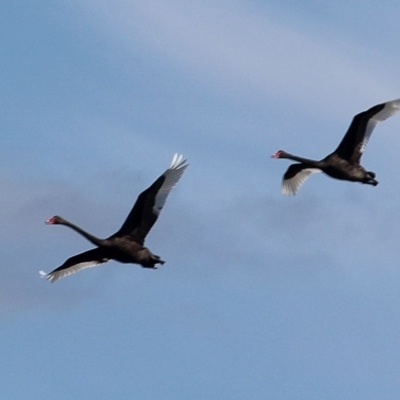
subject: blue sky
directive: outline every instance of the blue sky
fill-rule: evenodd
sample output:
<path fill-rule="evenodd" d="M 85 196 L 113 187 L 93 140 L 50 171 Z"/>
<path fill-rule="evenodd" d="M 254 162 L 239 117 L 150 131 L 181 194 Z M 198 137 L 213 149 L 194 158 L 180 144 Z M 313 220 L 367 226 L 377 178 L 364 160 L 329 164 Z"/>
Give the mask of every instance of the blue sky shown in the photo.
<path fill-rule="evenodd" d="M 2 265 L 0 270 L 1 332 L 0 397 L 18 399 L 217 399 L 397 399 L 400 387 L 400 329 L 399 209 L 397 173 L 400 148 L 400 119 L 398 115 L 377 126 L 362 160 L 367 169 L 377 172 L 378 187 L 336 181 L 319 174 L 310 177 L 296 197 L 283 197 L 280 191 L 281 178 L 289 163 L 268 157 L 279 148 L 311 158 L 321 158 L 336 147 L 355 114 L 378 103 L 400 97 L 398 34 L 399 2 L 377 2 L 255 1 L 84 0 L 78 1 L 5 1 L 0 4 L 1 58 L 0 228 Z M 38 270 L 51 271 L 70 256 L 90 248 L 89 242 L 65 227 L 45 226 L 44 220 L 58 213 L 98 236 L 107 236 L 119 228 L 140 192 L 150 185 L 168 166 L 175 151 L 186 155 L 190 164 L 146 241 L 148 247 L 168 262 L 156 271 L 111 262 L 50 284 L 39 277 Z"/>

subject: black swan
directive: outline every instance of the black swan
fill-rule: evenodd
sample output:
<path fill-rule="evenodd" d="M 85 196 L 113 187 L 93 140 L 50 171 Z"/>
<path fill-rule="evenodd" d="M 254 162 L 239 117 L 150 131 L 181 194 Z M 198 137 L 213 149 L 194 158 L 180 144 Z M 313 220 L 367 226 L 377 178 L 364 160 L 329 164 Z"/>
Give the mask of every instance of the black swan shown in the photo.
<path fill-rule="evenodd" d="M 51 217 L 45 224 L 60 224 L 71 228 L 86 238 L 97 247 L 69 258 L 59 267 L 49 273 L 40 271 L 41 276 L 52 282 L 86 268 L 96 266 L 112 259 L 124 263 L 134 263 L 146 268 L 157 268 L 157 264 L 166 263 L 159 256 L 155 255 L 143 245 L 145 238 L 156 221 L 171 190 L 178 181 L 187 167 L 186 160 L 182 160 L 183 156 L 175 154 L 170 166 L 151 186 L 141 193 L 124 223 L 118 231 L 106 239 L 100 239 L 90 234 L 73 224 L 58 216 Z"/>
<path fill-rule="evenodd" d="M 273 158 L 283 158 L 300 162 L 290 165 L 283 177 L 282 188 L 283 194 L 290 195 L 294 195 L 310 174 L 321 171 L 333 178 L 368 184 L 375 186 L 379 183 L 375 178 L 375 172 L 367 171 L 360 165 L 360 160 L 371 134 L 377 123 L 385 120 L 400 111 L 400 98 L 386 103 L 379 104 L 355 116 L 340 144 L 335 151 L 319 161 L 304 158 L 293 155 L 281 150 L 272 155 Z"/>

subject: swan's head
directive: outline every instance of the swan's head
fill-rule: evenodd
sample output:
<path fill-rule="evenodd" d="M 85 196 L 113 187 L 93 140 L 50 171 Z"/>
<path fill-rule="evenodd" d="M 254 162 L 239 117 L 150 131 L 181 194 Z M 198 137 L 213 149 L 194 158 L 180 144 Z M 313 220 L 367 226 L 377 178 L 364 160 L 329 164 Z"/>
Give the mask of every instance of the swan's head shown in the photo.
<path fill-rule="evenodd" d="M 61 217 L 57 216 L 54 216 L 44 222 L 47 224 L 62 224 L 63 220 Z"/>
<path fill-rule="evenodd" d="M 271 158 L 285 158 L 287 154 L 285 151 L 281 150 L 280 150 L 275 153 L 271 155 Z"/>

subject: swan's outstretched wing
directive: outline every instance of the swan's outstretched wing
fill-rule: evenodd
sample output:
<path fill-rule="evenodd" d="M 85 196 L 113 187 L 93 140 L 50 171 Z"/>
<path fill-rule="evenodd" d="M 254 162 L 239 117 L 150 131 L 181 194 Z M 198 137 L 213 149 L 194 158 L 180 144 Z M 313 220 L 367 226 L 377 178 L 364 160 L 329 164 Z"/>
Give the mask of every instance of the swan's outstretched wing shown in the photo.
<path fill-rule="evenodd" d="M 365 149 L 372 132 L 377 123 L 385 120 L 400 111 L 400 99 L 395 100 L 377 105 L 367 110 L 356 115 L 353 119 L 346 133 L 338 147 L 335 151 L 340 157 L 353 163 L 358 164 Z"/>
<path fill-rule="evenodd" d="M 147 189 L 140 194 L 137 200 L 127 218 L 119 230 L 112 236 L 120 236 L 129 234 L 139 243 L 143 244 L 146 236 L 156 221 L 161 211 L 170 192 L 181 177 L 188 165 L 181 155 L 175 154 L 172 160 L 170 167 Z"/>
<path fill-rule="evenodd" d="M 39 271 L 40 275 L 45 278 L 51 282 L 55 282 L 57 280 L 80 271 L 81 270 L 87 268 L 93 267 L 106 262 L 110 260 L 104 257 L 104 251 L 100 248 L 96 248 L 91 250 L 90 250 L 71 257 L 66 260 L 61 266 L 49 273 L 45 273 L 44 271 Z"/>
<path fill-rule="evenodd" d="M 282 193 L 286 195 L 295 195 L 301 186 L 311 174 L 321 172 L 321 170 L 316 168 L 310 168 L 305 165 L 301 163 L 297 163 L 295 164 L 291 164 L 288 169 L 284 175 L 282 182 Z"/>

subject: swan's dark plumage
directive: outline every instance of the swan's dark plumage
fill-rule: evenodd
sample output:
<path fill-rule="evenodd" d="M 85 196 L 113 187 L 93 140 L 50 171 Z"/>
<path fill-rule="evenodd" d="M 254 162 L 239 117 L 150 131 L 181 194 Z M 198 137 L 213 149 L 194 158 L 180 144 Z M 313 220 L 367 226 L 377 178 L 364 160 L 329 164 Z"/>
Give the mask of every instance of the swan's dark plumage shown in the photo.
<path fill-rule="evenodd" d="M 282 187 L 283 194 L 295 194 L 310 174 L 317 172 L 323 172 L 332 177 L 338 179 L 364 183 L 375 186 L 379 183 L 375 178 L 375 173 L 371 171 L 367 171 L 360 165 L 360 161 L 371 134 L 377 123 L 385 120 L 400 111 L 400 99 L 399 99 L 376 105 L 367 110 L 356 115 L 353 119 L 345 135 L 336 150 L 321 160 L 312 160 L 296 156 L 281 150 L 271 156 L 275 158 L 284 158 L 299 162 L 298 163 L 290 165 L 283 178 Z"/>
<path fill-rule="evenodd" d="M 68 221 L 58 216 L 53 217 L 46 221 L 47 224 L 59 224 L 67 226 L 79 233 L 91 242 L 97 247 L 69 258 L 59 267 L 49 273 L 40 271 L 41 275 L 52 282 L 86 268 L 93 267 L 106 262 L 112 259 L 124 263 L 136 263 L 148 268 L 156 268 L 156 265 L 165 263 L 160 257 L 153 254 L 144 245 L 145 238 L 156 221 L 171 190 L 179 180 L 188 165 L 182 156 L 175 154 L 169 168 L 148 188 L 140 194 L 131 211 L 119 230 L 107 239 L 101 239 L 94 236 Z"/>
<path fill-rule="evenodd" d="M 169 169 L 162 175 L 147 189 L 140 194 L 128 216 L 119 230 L 113 235 L 118 236 L 129 235 L 135 239 L 138 243 L 143 244 L 146 236 L 156 221 L 165 203 L 167 197 L 169 193 L 180 178 L 187 165 L 186 160 L 182 161 L 182 157 L 175 154 Z"/>

